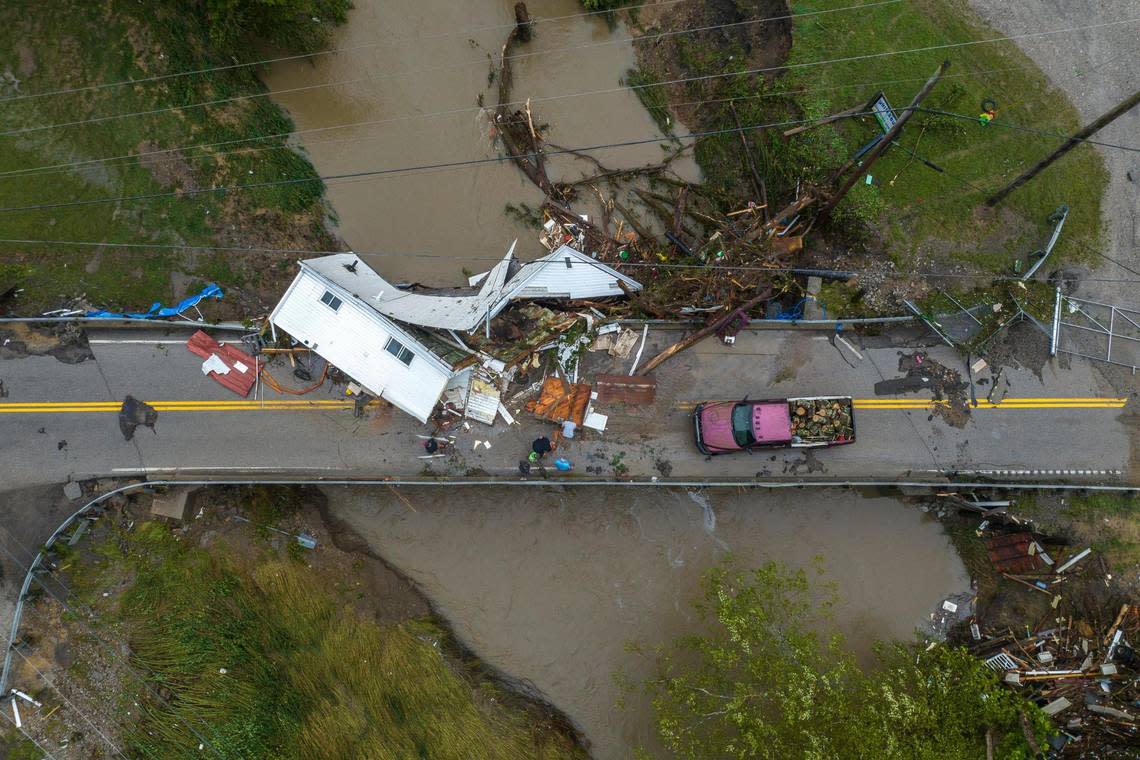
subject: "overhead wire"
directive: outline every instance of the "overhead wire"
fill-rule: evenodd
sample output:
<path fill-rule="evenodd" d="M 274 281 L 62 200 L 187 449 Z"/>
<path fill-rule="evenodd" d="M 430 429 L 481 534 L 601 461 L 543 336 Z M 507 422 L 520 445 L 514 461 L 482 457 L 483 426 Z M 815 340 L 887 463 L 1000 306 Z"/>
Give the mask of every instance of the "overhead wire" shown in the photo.
<path fill-rule="evenodd" d="M 434 164 L 421 167 L 412 167 L 401 169 L 381 170 L 377 172 L 363 172 L 325 177 L 304 178 L 266 183 L 254 183 L 227 187 L 206 189 L 198 192 L 221 192 L 229 190 L 262 187 L 273 184 L 290 184 L 298 182 L 325 180 L 335 181 L 342 180 L 348 181 L 350 178 L 375 176 L 379 174 L 421 170 L 434 170 L 450 168 L 459 165 L 468 165 L 472 163 L 482 163 L 506 160 L 507 157 L 496 157 L 491 159 L 481 159 L 463 162 L 449 162 L 441 164 Z M 1065 30 L 1057 30 L 1011 35 L 1006 37 L 955 43 L 950 43 L 905 51 L 890 51 L 862 56 L 855 56 L 842 59 L 834 59 L 829 61 L 808 62 L 792 66 L 804 66 L 874 57 L 923 50 L 959 47 L 971 44 L 980 44 L 988 42 L 994 42 L 1007 39 L 1017 39 L 1054 34 L 1090 28 L 1096 28 L 1140 21 L 1140 19 L 1128 19 L 1119 21 L 1090 25 L 1083 27 L 1075 27 Z M 119 199 L 105 199 L 59 204 L 41 204 L 37 206 L 4 208 L 0 211 L 30 210 L 51 207 L 55 208 L 72 205 L 88 205 L 95 203 L 113 202 L 120 200 L 129 200 L 142 199 L 136 196 Z M 629 141 L 625 143 L 600 146 L 592 146 L 588 148 L 568 149 L 578 152 L 616 147 L 622 147 L 623 145 L 638 144 L 657 141 L 658 137 L 649 140 Z M 1001 124 L 1009 128 L 1041 134 L 1045 136 L 1063 139 L 1070 139 L 1066 135 L 1014 125 Z M 609 90 L 596 91 L 591 93 L 572 93 L 568 95 L 554 96 L 549 99 L 560 99 L 566 97 L 575 97 L 590 94 L 603 94 L 609 92 L 618 92 L 628 89 L 636 89 L 636 87 L 622 87 Z M 666 82 L 659 82 L 646 86 L 661 86 L 683 82 L 705 79 L 720 75 L 687 78 Z M 1123 146 L 1089 140 L 1088 142 L 1108 147 L 1131 151 L 1140 150 L 1131 146 Z M 947 116 L 965 119 L 974 119 L 970 116 L 944 111 L 940 112 L 933 109 L 920 109 Z M 684 135 L 683 138 L 690 138 L 738 131 L 734 129 Z M 364 125 L 365 123 L 352 124 L 321 128 L 311 131 L 322 131 Z M 839 89 L 870 84 L 884 84 L 889 82 L 882 83 L 861 83 L 832 88 L 818 88 L 821 89 Z M 745 129 L 766 128 L 773 125 L 753 125 Z M 749 72 L 728 72 L 727 75 L 746 73 L 756 73 L 762 70 L 753 70 Z M 152 152 L 159 153 L 181 150 L 180 148 L 173 148 Z M 764 93 L 760 96 L 778 96 L 786 93 Z M 1004 69 L 986 70 L 978 72 L 971 72 L 971 74 L 984 73 L 988 71 L 1000 71 Z M 742 96 L 738 98 L 732 98 L 723 100 L 734 100 L 759 96 Z M 109 160 L 117 160 L 123 158 L 137 157 L 134 155 L 118 157 Z M 380 120 L 385 122 L 390 121 L 402 120 L 402 116 L 394 119 Z M 480 110 L 476 109 L 459 109 L 453 112 Z M 421 118 L 426 115 L 415 115 L 408 118 Z M 74 162 L 70 165 L 77 165 L 90 162 Z M 547 155 L 557 155 L 558 151 L 551 151 Z M 157 197 L 165 194 L 155 194 L 147 197 Z M 284 136 L 292 133 L 283 133 L 278 136 Z M 285 146 L 272 146 L 279 149 Z M 960 178 L 954 177 L 961 182 L 965 182 Z M 293 133 L 299 133 L 306 130 L 300 130 Z M 869 6 L 851 6 L 855 7 L 871 7 Z M 91 162 L 99 161 L 102 159 L 95 159 Z M 1012 68 L 1027 68 L 1025 67 L 1008 67 Z M 173 194 L 187 194 L 183 192 Z M 226 141 L 230 143 L 239 141 Z M 808 15 L 806 14 L 793 14 L 797 15 Z M 53 166 L 48 168 L 58 168 Z"/>
<path fill-rule="evenodd" d="M 48 170 L 64 169 L 106 162 L 150 157 L 163 154 L 202 149 L 347 129 L 376 126 L 420 119 L 464 114 L 492 110 L 490 106 L 467 106 L 458 108 L 398 116 L 375 120 L 360 121 L 322 127 L 303 129 L 211 143 L 199 143 L 114 156 L 17 169 L 0 172 L 0 178 L 44 173 Z M 926 81 L 927 77 L 843 84 L 822 88 L 803 88 L 792 90 L 768 92 L 724 98 L 672 103 L 670 107 L 792 96 L 860 87 L 877 87 L 894 84 Z M 552 96 L 539 96 L 505 103 L 501 106 L 524 106 L 527 102 L 540 103 L 575 97 L 626 93 L 632 86 L 611 88 Z M 293 149 L 287 145 L 274 145 L 252 150 Z M 945 74 L 943 79 L 973 76 L 969 72 L 960 74 Z M 689 79 L 678 79 L 659 83 L 665 85 L 688 83 Z M 992 70 L 1003 71 L 1026 68 L 1019 66 Z M 235 151 L 223 151 L 211 155 L 227 155 Z M 321 144 L 334 141 L 313 141 L 305 144 Z M 361 137 L 345 141 L 377 139 Z"/>
<path fill-rule="evenodd" d="M 360 258 L 384 258 L 442 260 L 452 262 L 500 262 L 502 255 L 452 256 L 419 252 L 373 251 L 348 251 L 315 249 L 227 246 L 150 243 L 119 243 L 111 241 L 86 241 L 30 239 L 0 239 L 3 244 L 51 245 L 113 249 L 134 249 L 179 250 L 221 253 L 262 253 L 320 256 L 350 253 Z M 612 265 L 623 268 L 681 270 L 760 272 L 780 274 L 792 274 L 805 271 L 808 267 L 715 264 L 710 265 L 651 262 L 623 261 Z M 998 281 L 1021 281 L 1019 277 L 984 273 L 962 273 L 927 271 L 878 271 L 845 267 L 840 271 L 858 275 L 869 275 L 886 278 L 928 277 L 938 279 L 952 279 Z M 1088 282 L 1140 283 L 1140 279 L 1086 278 Z"/>
<path fill-rule="evenodd" d="M 46 684 L 56 692 L 66 705 L 89 725 L 115 753 L 119 757 L 127 760 L 126 756 L 120 748 L 97 726 L 85 712 L 76 707 L 63 691 L 20 650 L 16 649 L 16 654 L 30 667 L 35 671 Z"/>
<path fill-rule="evenodd" d="M 34 737 L 21 725 L 17 725 L 14 717 L 7 714 L 7 711 L 0 711 L 4 714 L 5 718 L 27 739 L 32 742 L 35 747 L 49 760 L 56 760 L 55 756 L 53 755 Z M 11 698 L 16 699 L 13 695 Z"/>
<path fill-rule="evenodd" d="M 187 76 L 194 76 L 229 70 L 255 67 L 289 61 L 309 59 L 342 53 L 348 53 L 401 43 L 414 43 L 465 35 L 486 31 L 509 29 L 516 26 L 517 22 L 507 23 L 460 29 L 447 32 L 396 39 L 297 54 L 223 65 L 117 81 L 0 98 L 0 104 L 52 96 L 94 91 L 121 86 L 133 86 Z M 538 17 L 531 20 L 532 24 L 542 24 L 596 16 L 606 16 L 612 14 L 613 10 L 597 10 L 554 17 Z M 675 5 L 686 0 L 660 0 L 634 5 L 623 6 L 622 11 L 636 11 L 650 6 L 665 7 Z"/>
<path fill-rule="evenodd" d="M 1116 144 L 1085 138 L 1077 138 L 1071 135 L 1047 130 L 1043 130 L 1009 123 L 1005 120 L 995 120 L 988 123 L 987 128 L 995 127 L 1034 134 L 1058 139 L 1065 143 L 1069 141 L 1130 152 L 1140 152 L 1140 147 Z M 915 111 L 950 117 L 958 119 L 976 122 L 978 117 L 943 110 L 916 106 Z"/>
<path fill-rule="evenodd" d="M 439 162 L 410 166 L 322 175 L 204 188 L 194 188 L 175 191 L 73 201 L 66 201 L 18 206 L 0 207 L 0 213 L 7 213 L 99 205 L 178 196 L 182 197 L 317 182 L 334 182 L 401 174 L 413 174 L 431 170 L 448 169 L 513 161 L 513 157 L 505 154 L 488 157 Z M 671 139 L 682 141 L 718 135 L 752 131 L 780 126 L 790 126 L 812 123 L 816 119 L 800 119 L 697 132 L 677 136 Z M 542 152 L 545 157 L 564 155 L 663 142 L 666 138 L 657 136 L 646 138 L 571 148 L 554 149 Z M 857 115 L 871 115 L 873 111 L 867 111 Z"/>
<path fill-rule="evenodd" d="M 104 639 L 86 622 L 73 605 L 50 587 L 38 573 L 32 573 L 32 579 L 65 610 L 71 613 L 75 621 L 117 661 L 132 675 L 153 698 L 169 707 L 169 701 L 151 685 L 148 679 L 134 669 L 130 664 L 109 642 Z M 184 718 L 176 715 L 176 719 L 180 722 L 207 748 L 220 759 L 221 755 L 213 744 L 200 733 Z M 11 549 L 4 542 L 0 542 L 0 547 L 8 556 L 16 561 L 18 567 L 25 567 Z M 26 551 L 31 552 L 25 544 L 17 539 L 10 531 L 6 531 L 9 537 Z M 148 673 L 153 677 L 158 678 L 158 673 L 144 665 Z M 66 585 L 59 583 L 66 590 Z M 22 656 L 17 650 L 12 649 Z"/>
<path fill-rule="evenodd" d="M 0 213 L 5 213 L 98 205 L 128 201 L 147 200 L 177 196 L 181 197 L 316 182 L 334 182 L 399 174 L 413 174 L 431 170 L 450 169 L 514 160 L 511 156 L 496 155 L 488 157 L 391 168 L 265 181 L 207 188 L 193 188 L 167 192 L 74 201 L 66 201 L 0 208 Z M 814 123 L 817 119 L 800 119 L 723 129 L 694 132 L 669 138 L 678 142 L 737 132 L 748 132 L 780 126 L 790 126 Z M 660 142 L 667 138 L 654 137 L 572 148 L 553 149 L 544 152 L 543 156 L 569 155 Z M 851 113 L 851 117 L 871 115 L 872 111 Z M 1130 147 L 1126 150 L 1139 150 Z"/>
<path fill-rule="evenodd" d="M 303 130 L 295 130 L 248 138 L 147 151 L 107 158 L 94 159 L 0 172 L 0 177 L 11 175 L 19 176 L 43 169 L 51 169 L 85 165 L 107 161 L 162 154 L 193 148 L 204 148 L 281 138 L 293 135 L 306 134 L 425 118 L 475 112 L 487 107 L 477 106 L 368 121 L 364 121 Z M 768 67 L 719 74 L 680 78 L 650 83 L 532 98 L 530 102 L 547 102 L 571 98 L 607 94 L 707 80 L 711 78 L 744 75 L 769 72 L 786 67 Z M 791 65 L 795 67 L 853 60 L 864 58 L 934 49 L 938 47 L 949 47 L 1019 38 L 1027 35 L 1016 35 L 1006 38 L 997 38 L 901 51 L 888 51 L 884 53 Z M 752 97 L 777 97 L 786 93 L 763 93 L 756 96 L 741 96 L 740 100 Z M 835 88 L 823 88 L 803 91 L 811 92 L 852 87 L 857 85 L 845 85 Z M 904 81 L 921 81 L 917 80 L 890 80 L 870 85 L 887 84 Z M 1054 32 L 1029 33 L 1031 35 L 1053 34 L 1071 30 L 1059 30 Z M 526 100 L 503 104 L 512 106 L 526 104 Z M 1110 23 L 1132 23 L 1140 20 L 1139 18 Z M 994 69 L 988 71 L 1002 71 L 1026 67 L 1010 67 L 1006 69 Z M 177 110 L 184 107 L 180 106 L 163 110 Z M 272 146 L 268 149 L 280 149 L 285 146 Z M 963 76 L 951 74 L 943 77 Z M 850 6 L 854 8 L 870 6 Z"/>
<path fill-rule="evenodd" d="M 454 70 L 487 65 L 488 57 L 458 63 L 429 67 L 423 67 L 349 79 L 241 95 L 188 104 L 170 106 L 142 111 L 106 115 L 73 121 L 19 128 L 0 132 L 0 137 L 14 136 L 53 129 L 93 124 L 141 116 L 150 116 L 170 112 L 187 110 L 327 88 L 396 78 L 410 74 L 419 74 Z M 699 27 L 674 30 L 639 36 L 638 40 L 644 41 L 682 35 L 807 16 L 861 9 L 897 3 L 902 0 L 880 0 L 876 3 L 777 16 L 773 16 Z M 621 38 L 518 53 L 507 56 L 506 60 L 513 61 L 562 52 L 567 52 L 623 44 L 633 44 L 634 40 Z"/>
<path fill-rule="evenodd" d="M 900 50 L 883 51 L 860 55 L 704 75 L 678 80 L 648 83 L 618 88 L 635 90 L 687 82 L 705 81 L 713 79 L 806 68 L 922 52 L 965 47 L 982 44 L 1070 33 L 1085 30 L 1140 22 L 1140 17 L 1071 28 L 1028 33 Z M 132 113 L 111 115 L 55 124 L 28 127 L 0 132 L 0 137 L 17 135 L 57 128 L 97 123 L 122 118 L 163 113 L 269 96 L 275 94 L 285 94 L 392 77 L 405 74 L 448 69 L 455 66 L 445 66 L 432 69 L 420 69 L 328 83 L 310 85 L 271 92 L 257 93 L 203 102 Z M 517 57 L 543 54 L 544 50 L 517 55 Z M 485 58 L 462 65 L 486 64 Z M 552 96 L 552 99 L 577 96 L 572 95 Z M 855 9 L 866 6 L 850 6 L 840 10 Z M 615 44 L 621 40 L 595 44 Z"/>

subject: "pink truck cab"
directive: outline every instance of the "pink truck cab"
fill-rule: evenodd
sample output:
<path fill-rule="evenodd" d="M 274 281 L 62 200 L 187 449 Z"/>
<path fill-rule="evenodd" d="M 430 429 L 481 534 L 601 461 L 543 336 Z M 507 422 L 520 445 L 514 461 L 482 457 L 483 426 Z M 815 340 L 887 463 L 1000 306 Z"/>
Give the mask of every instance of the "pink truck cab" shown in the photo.
<path fill-rule="evenodd" d="M 852 443 L 856 440 L 852 398 L 839 396 L 778 399 L 706 402 L 696 405 L 693 413 L 697 448 L 705 455 L 715 455 L 759 448 L 798 448 L 827 447 Z"/>

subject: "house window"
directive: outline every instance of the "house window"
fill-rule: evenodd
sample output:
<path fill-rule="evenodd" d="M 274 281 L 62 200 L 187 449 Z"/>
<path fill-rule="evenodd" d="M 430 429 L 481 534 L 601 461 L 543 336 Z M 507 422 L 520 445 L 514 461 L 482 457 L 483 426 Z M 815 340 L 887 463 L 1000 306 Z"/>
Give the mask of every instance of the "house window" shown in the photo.
<path fill-rule="evenodd" d="M 331 291 L 325 291 L 320 300 L 335 312 L 338 311 L 342 304 L 342 300 L 334 295 Z"/>
<path fill-rule="evenodd" d="M 403 363 L 410 366 L 415 354 L 396 339 L 390 338 L 385 345 L 385 349 Z"/>

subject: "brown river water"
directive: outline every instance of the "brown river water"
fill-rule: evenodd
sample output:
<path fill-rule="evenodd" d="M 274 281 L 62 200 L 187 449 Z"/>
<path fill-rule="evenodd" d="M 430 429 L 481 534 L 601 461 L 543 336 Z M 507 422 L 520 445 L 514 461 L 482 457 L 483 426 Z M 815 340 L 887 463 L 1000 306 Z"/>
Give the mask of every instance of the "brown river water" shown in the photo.
<path fill-rule="evenodd" d="M 648 662 L 626 651 L 626 642 L 659 643 L 695 629 L 690 605 L 702 573 L 730 551 L 743 567 L 774 559 L 803 567 L 819 556 L 842 597 L 836 621 L 858 652 L 866 653 L 875 638 L 908 637 L 946 596 L 968 589 L 966 572 L 936 523 L 893 500 L 832 491 L 691 493 L 661 489 L 427 489 L 403 490 L 415 511 L 385 491 L 329 489 L 330 506 L 380 555 L 419 584 L 469 648 L 493 668 L 529 685 L 581 728 L 598 760 L 624 760 L 649 739 L 649 706 L 636 697 L 619 711 L 615 672 L 637 681 L 648 674 Z M 264 77 L 271 90 L 306 89 L 274 96 L 296 120 L 300 144 L 323 175 L 498 156 L 478 95 L 495 104 L 488 54 L 497 56 L 514 17 L 511 0 L 359 0 L 333 46 L 355 50 L 315 59 L 275 64 Z M 534 232 L 503 212 L 507 203 L 538 205 L 541 194 L 508 162 L 329 183 L 328 195 L 345 241 L 388 277 L 449 286 L 458 282 L 463 268 L 483 270 L 518 236 L 523 258 L 542 253 Z M 627 31 L 596 18 L 541 21 L 582 13 L 578 0 L 529 0 L 536 36 L 515 61 L 514 101 L 531 98 L 537 123 L 550 125 L 549 140 L 570 147 L 611 143 L 660 135 L 649 116 L 630 90 L 572 98 L 566 94 L 615 89 L 635 60 Z M 644 165 L 661 159 L 659 142 L 595 153 L 608 167 Z M 594 172 L 581 162 L 557 161 L 550 172 L 556 179 Z M 673 169 L 695 180 L 696 166 L 678 162 Z"/>
<path fill-rule="evenodd" d="M 332 46 L 354 50 L 316 58 L 274 64 L 263 77 L 272 91 L 307 88 L 274 96 L 294 118 L 302 146 L 322 176 L 478 159 L 499 155 L 486 113 L 477 106 L 480 94 L 494 107 L 497 85 L 489 82 L 490 55 L 497 59 L 514 18 L 511 0 L 357 0 L 348 22 L 338 32 Z M 363 258 L 391 279 L 420 281 L 432 285 L 457 285 L 464 267 L 482 272 L 519 237 L 518 253 L 526 259 L 542 253 L 536 232 L 505 213 L 506 204 L 540 205 L 543 196 L 509 161 L 329 183 L 328 194 L 343 238 L 354 250 L 377 253 Z M 601 145 L 661 136 L 654 123 L 633 92 L 620 86 L 635 59 L 628 31 L 620 25 L 612 29 L 598 17 L 557 19 L 583 13 L 579 0 L 530 0 L 527 5 L 536 24 L 533 41 L 516 50 L 513 102 L 531 99 L 536 124 L 549 124 L 548 140 L 566 147 Z M 660 142 L 598 151 L 594 155 L 609 167 L 635 167 L 662 160 Z M 556 157 L 549 170 L 553 179 L 580 177 L 597 171 L 584 162 Z M 693 162 L 677 161 L 673 169 L 692 179 L 699 177 Z M 573 95 L 605 89 L 605 94 Z"/>
<path fill-rule="evenodd" d="M 453 626 L 460 639 L 491 667 L 527 684 L 563 712 L 582 730 L 598 760 L 627 760 L 635 747 L 649 742 L 651 712 L 643 697 L 633 696 L 623 710 L 615 706 L 621 693 L 613 678 L 618 671 L 636 682 L 649 675 L 649 662 L 625 649 L 628 641 L 652 645 L 695 631 L 697 622 L 691 606 L 702 573 L 729 553 L 745 569 L 773 559 L 808 568 L 818 556 L 841 599 L 836 614 L 837 626 L 864 660 L 874 639 L 908 638 L 946 597 L 969 590 L 968 575 L 937 522 L 895 500 L 835 490 L 690 492 L 664 489 L 604 488 L 577 489 L 435 487 L 401 490 L 410 507 L 386 491 L 328 488 L 331 512 L 345 521 L 381 556 L 416 582 Z"/>

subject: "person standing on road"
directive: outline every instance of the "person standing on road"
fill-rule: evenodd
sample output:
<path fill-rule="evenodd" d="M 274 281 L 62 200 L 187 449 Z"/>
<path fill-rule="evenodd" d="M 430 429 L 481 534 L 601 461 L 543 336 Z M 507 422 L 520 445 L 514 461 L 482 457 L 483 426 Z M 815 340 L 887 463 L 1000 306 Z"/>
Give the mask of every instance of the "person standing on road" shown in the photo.
<path fill-rule="evenodd" d="M 532 462 L 540 461 L 546 454 L 553 450 L 552 444 L 549 438 L 545 436 L 541 436 L 532 442 L 532 450 L 528 458 Z"/>

